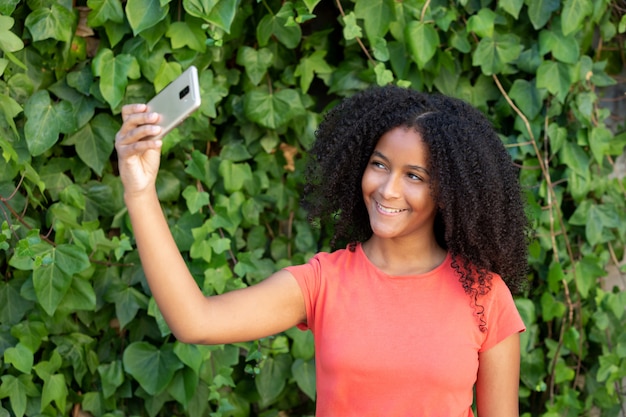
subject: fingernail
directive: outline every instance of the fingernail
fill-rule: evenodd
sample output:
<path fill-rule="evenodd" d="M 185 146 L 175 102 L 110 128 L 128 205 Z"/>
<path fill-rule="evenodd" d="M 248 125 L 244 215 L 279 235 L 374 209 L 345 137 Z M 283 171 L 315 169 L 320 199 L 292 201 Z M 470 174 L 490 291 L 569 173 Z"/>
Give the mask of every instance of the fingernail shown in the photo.
<path fill-rule="evenodd" d="M 151 134 L 156 134 L 160 132 L 160 127 L 158 126 L 150 126 L 149 130 Z"/>

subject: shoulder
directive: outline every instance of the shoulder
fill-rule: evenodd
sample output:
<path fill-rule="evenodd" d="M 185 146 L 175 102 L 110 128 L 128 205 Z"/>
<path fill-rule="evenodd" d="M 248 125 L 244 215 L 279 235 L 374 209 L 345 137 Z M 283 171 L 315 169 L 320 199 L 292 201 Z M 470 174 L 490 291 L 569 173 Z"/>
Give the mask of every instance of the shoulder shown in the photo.
<path fill-rule="evenodd" d="M 286 267 L 285 269 L 295 275 L 308 272 L 318 271 L 332 269 L 343 266 L 353 262 L 356 257 L 356 253 L 346 248 L 347 249 L 341 249 L 331 252 L 319 252 L 309 259 L 307 263 L 303 264 Z"/>

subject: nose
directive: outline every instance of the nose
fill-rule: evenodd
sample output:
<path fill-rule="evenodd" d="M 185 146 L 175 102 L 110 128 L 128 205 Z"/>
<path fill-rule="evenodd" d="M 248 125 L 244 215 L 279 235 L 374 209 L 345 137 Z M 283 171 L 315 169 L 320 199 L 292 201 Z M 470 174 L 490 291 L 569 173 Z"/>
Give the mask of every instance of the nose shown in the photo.
<path fill-rule="evenodd" d="M 400 197 L 401 193 L 401 185 L 400 176 L 393 174 L 389 174 L 381 184 L 379 189 L 380 195 L 386 199 L 392 199 Z"/>

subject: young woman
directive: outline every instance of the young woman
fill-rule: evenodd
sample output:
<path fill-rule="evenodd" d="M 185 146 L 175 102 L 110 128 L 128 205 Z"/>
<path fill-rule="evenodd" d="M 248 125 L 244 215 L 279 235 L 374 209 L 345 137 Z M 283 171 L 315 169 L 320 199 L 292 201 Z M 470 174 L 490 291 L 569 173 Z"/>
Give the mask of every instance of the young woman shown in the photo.
<path fill-rule="evenodd" d="M 345 249 L 318 254 L 306 264 L 282 269 L 255 286 L 208 298 L 200 292 L 177 249 L 159 205 L 155 185 L 160 157 L 161 141 L 141 140 L 158 133 L 158 115 L 148 113 L 144 104 L 124 106 L 122 113 L 124 122 L 116 138 L 120 175 L 125 188 L 125 198 L 145 273 L 154 296 L 173 333 L 183 342 L 217 344 L 262 338 L 295 326 L 311 329 L 315 337 L 317 378 L 317 416 L 472 416 L 474 386 L 479 417 L 518 417 L 519 333 L 525 329 L 511 295 L 522 287 L 526 271 L 527 222 L 516 172 L 508 154 L 491 125 L 481 113 L 462 101 L 391 86 L 369 89 L 343 101 L 324 117 L 311 152 L 304 202 L 312 218 L 334 223 L 335 241 L 350 242 Z"/>

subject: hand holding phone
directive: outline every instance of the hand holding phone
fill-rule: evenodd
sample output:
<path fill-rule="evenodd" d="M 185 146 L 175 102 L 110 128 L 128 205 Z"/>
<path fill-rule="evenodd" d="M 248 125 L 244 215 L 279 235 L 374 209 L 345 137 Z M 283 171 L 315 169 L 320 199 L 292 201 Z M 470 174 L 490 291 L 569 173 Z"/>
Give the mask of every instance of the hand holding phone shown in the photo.
<path fill-rule="evenodd" d="M 161 128 L 161 133 L 150 139 L 161 139 L 174 128 L 178 125 L 199 107 L 201 103 L 197 68 L 192 65 L 173 81 L 169 84 L 147 103 L 148 111 L 160 114 L 160 120 L 158 124 Z"/>

